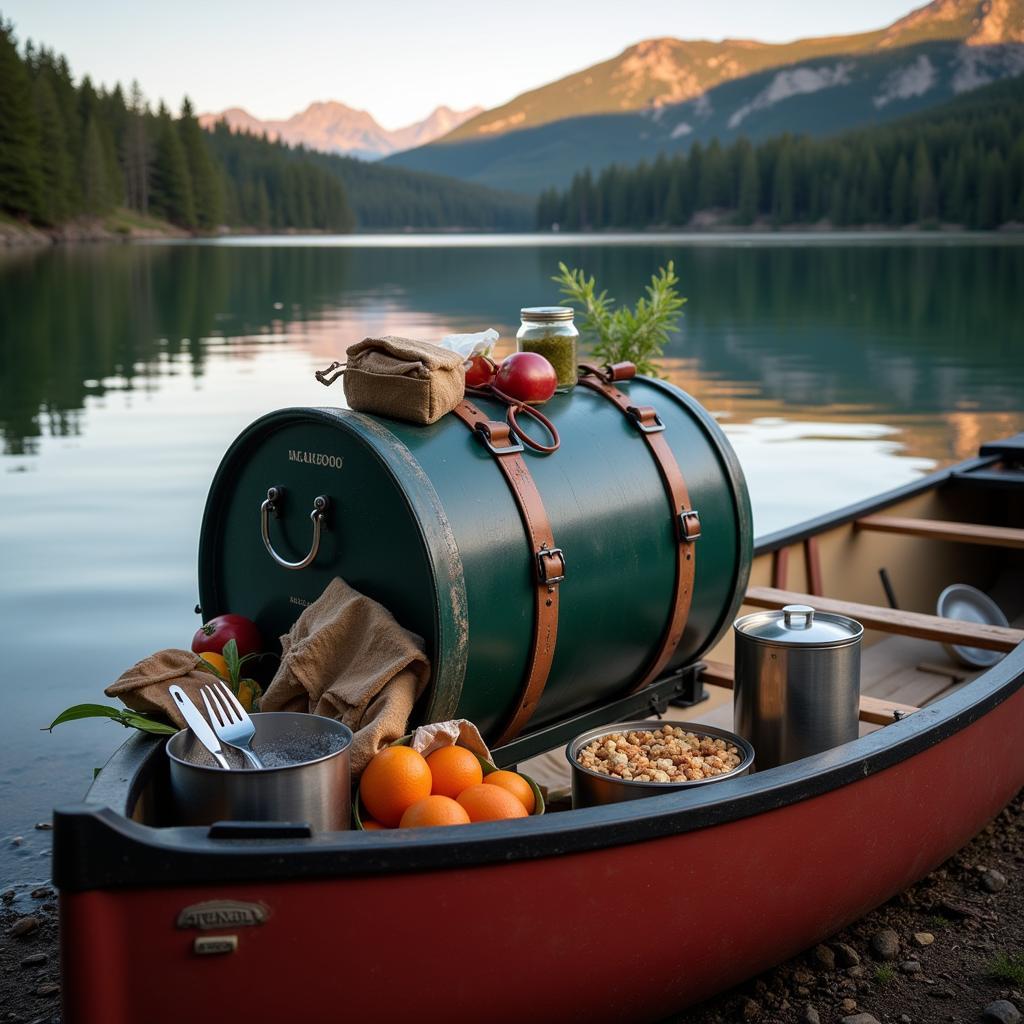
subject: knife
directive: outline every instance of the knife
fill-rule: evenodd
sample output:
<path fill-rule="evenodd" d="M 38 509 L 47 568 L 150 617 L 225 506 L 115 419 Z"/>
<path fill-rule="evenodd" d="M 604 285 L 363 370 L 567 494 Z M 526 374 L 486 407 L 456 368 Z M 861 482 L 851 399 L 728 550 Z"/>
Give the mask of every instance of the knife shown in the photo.
<path fill-rule="evenodd" d="M 200 742 L 216 760 L 221 768 L 230 770 L 230 766 L 222 752 L 222 747 L 214 732 L 197 707 L 189 698 L 182 688 L 177 685 L 170 685 L 168 692 L 181 712 L 187 724 Z"/>

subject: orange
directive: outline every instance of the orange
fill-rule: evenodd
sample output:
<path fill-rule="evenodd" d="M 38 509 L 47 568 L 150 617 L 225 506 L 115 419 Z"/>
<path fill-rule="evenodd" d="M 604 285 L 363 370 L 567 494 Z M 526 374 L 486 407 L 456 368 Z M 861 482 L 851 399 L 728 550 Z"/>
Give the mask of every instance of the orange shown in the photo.
<path fill-rule="evenodd" d="M 454 799 L 469 786 L 478 785 L 483 781 L 483 773 L 480 763 L 474 754 L 465 748 L 453 745 L 440 748 L 429 755 L 426 760 L 432 775 L 432 794 L 440 795 Z"/>
<path fill-rule="evenodd" d="M 471 822 L 518 818 L 527 816 L 526 810 L 521 802 L 509 792 L 499 786 L 481 784 L 467 788 L 458 798 L 458 802 L 467 812 Z"/>
<path fill-rule="evenodd" d="M 466 810 L 454 800 L 446 796 L 438 795 L 430 795 L 407 808 L 401 818 L 399 828 L 412 828 L 466 824 L 470 823 L 470 818 Z"/>
<path fill-rule="evenodd" d="M 535 798 L 533 790 L 527 781 L 520 775 L 514 772 L 504 770 L 500 770 L 491 773 L 484 777 L 483 783 L 500 787 L 515 796 L 523 805 L 528 815 L 533 813 L 535 806 Z"/>
<path fill-rule="evenodd" d="M 378 822 L 368 817 L 361 817 L 360 820 L 364 831 L 377 830 L 384 830 L 384 827 Z"/>
<path fill-rule="evenodd" d="M 362 803 L 372 817 L 386 827 L 392 828 L 397 826 L 405 810 L 414 803 L 430 795 L 432 781 L 430 769 L 422 755 L 407 746 L 393 746 L 379 751 L 370 761 L 363 773 L 359 790 Z"/>
<path fill-rule="evenodd" d="M 239 683 L 238 691 L 236 695 L 240 702 L 247 712 L 251 712 L 258 709 L 258 698 L 262 691 L 257 683 L 251 679 L 242 679 Z"/>
<path fill-rule="evenodd" d="M 203 652 L 200 657 L 215 669 L 216 673 L 227 683 L 230 679 L 230 674 L 227 662 L 223 655 L 213 652 Z"/>

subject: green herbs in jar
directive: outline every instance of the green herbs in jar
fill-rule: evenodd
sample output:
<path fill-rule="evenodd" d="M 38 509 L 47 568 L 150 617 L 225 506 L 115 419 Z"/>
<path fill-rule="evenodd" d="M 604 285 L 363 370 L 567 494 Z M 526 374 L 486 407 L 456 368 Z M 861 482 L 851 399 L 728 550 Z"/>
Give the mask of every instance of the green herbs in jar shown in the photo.
<path fill-rule="evenodd" d="M 564 392 L 575 386 L 577 379 L 577 348 L 578 332 L 573 322 L 573 310 L 568 307 L 530 307 L 521 309 L 522 324 L 517 334 L 517 346 L 519 351 L 534 352 L 544 356 L 554 367 L 558 382 L 558 390 Z"/>

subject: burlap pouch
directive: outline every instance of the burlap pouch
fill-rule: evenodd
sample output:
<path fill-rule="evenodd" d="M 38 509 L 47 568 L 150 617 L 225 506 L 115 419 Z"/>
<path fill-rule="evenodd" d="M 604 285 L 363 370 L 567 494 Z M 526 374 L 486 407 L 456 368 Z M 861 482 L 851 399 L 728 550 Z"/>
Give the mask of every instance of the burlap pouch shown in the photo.
<path fill-rule="evenodd" d="M 343 381 L 346 398 L 352 409 L 424 425 L 433 423 L 449 412 L 464 398 L 465 374 L 462 355 L 431 343 L 390 336 L 379 338 L 368 338 L 348 348 Z"/>

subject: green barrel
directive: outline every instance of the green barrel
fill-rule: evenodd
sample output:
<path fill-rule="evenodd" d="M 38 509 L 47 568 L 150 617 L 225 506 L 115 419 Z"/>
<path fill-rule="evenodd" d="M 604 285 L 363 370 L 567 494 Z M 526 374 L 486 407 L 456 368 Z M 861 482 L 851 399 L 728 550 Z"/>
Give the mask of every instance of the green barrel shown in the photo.
<path fill-rule="evenodd" d="M 275 411 L 251 424 L 229 448 L 212 483 L 204 515 L 199 554 L 200 601 L 204 618 L 232 611 L 254 619 L 265 636 L 281 636 L 335 575 L 386 606 L 401 624 L 424 638 L 433 668 L 431 685 L 415 714 L 421 722 L 467 717 L 492 739 L 517 708 L 533 640 L 535 565 L 516 503 L 495 458 L 467 426 L 450 414 L 431 426 L 416 426 L 341 409 L 303 409 Z M 569 395 L 557 395 L 543 408 L 561 434 L 561 448 L 553 454 L 524 453 L 566 562 L 566 578 L 560 583 L 557 646 L 546 688 L 528 729 L 577 713 L 626 693 L 649 665 L 666 628 L 674 596 L 676 529 L 657 465 L 636 427 L 610 400 L 579 386 Z M 751 514 L 745 483 L 733 450 L 715 421 L 694 399 L 665 381 L 639 378 L 621 386 L 636 405 L 656 408 L 702 524 L 695 545 L 695 586 L 685 634 L 664 672 L 694 661 L 711 648 L 734 619 L 745 590 L 752 552 Z M 261 507 L 276 487 L 275 515 L 265 515 L 271 544 L 279 558 L 298 564 L 308 557 L 313 543 L 315 499 L 327 497 L 316 556 L 305 569 L 285 569 L 269 554 L 261 534 Z M 482 399 L 476 403 L 495 419 L 503 419 L 505 407 Z"/>

